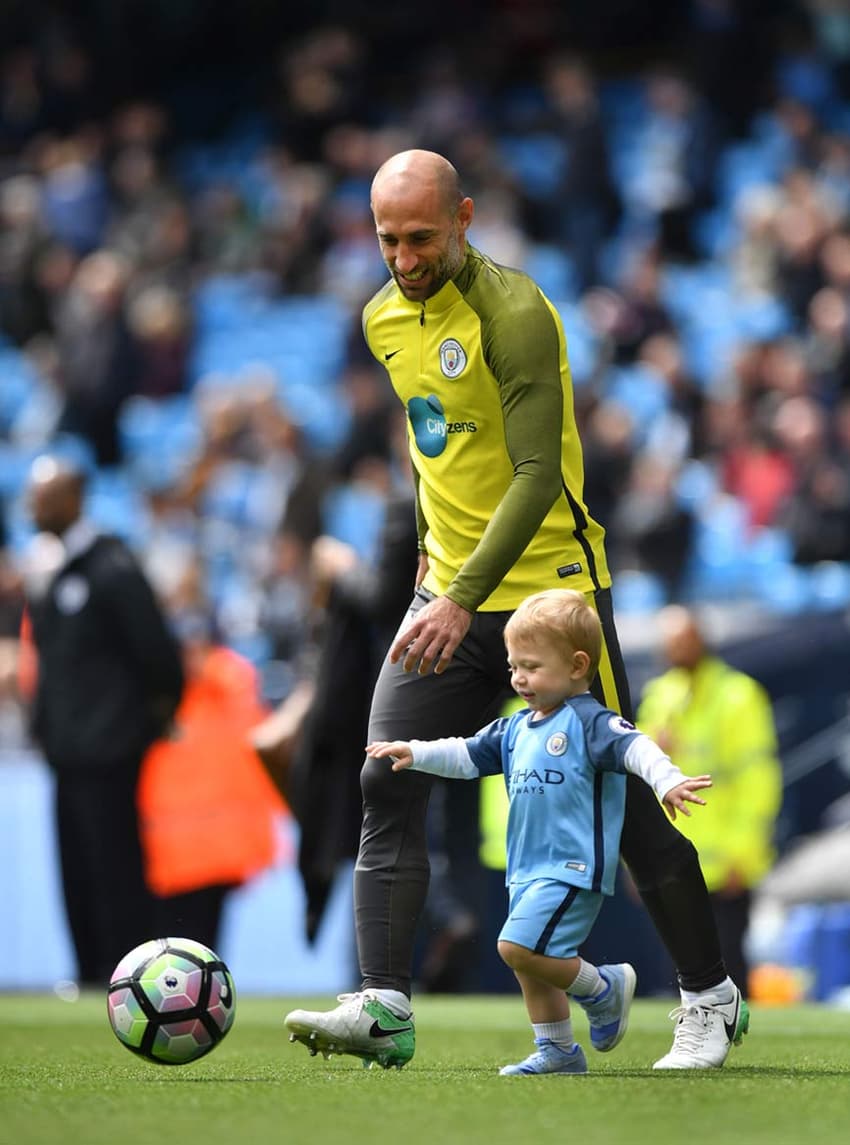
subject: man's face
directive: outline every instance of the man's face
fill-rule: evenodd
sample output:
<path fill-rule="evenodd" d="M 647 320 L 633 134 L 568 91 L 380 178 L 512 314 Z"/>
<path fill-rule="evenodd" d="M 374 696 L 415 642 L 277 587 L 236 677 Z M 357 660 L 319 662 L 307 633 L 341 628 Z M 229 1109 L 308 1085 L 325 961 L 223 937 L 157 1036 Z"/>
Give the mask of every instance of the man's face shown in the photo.
<path fill-rule="evenodd" d="M 428 185 L 401 189 L 396 185 L 375 190 L 372 205 L 379 245 L 386 265 L 402 293 L 412 301 L 423 302 L 438 292 L 461 268 L 465 255 L 465 234 L 472 217 L 472 201 L 466 197 L 452 212 L 440 198 L 435 188 Z"/>
<path fill-rule="evenodd" d="M 35 480 L 30 486 L 28 493 L 28 503 L 31 516 L 36 527 L 41 532 L 46 532 L 61 536 L 74 521 L 78 513 L 78 507 L 75 499 L 65 485 L 57 481 L 41 481 Z"/>

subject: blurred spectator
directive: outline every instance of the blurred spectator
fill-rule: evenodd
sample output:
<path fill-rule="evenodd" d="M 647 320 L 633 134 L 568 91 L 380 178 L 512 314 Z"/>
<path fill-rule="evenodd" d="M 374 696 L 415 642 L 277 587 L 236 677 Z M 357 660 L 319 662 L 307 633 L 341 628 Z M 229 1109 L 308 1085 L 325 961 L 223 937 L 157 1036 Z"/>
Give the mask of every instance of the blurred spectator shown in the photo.
<path fill-rule="evenodd" d="M 25 575 L 27 613 L 38 664 L 32 714 L 33 735 L 55 775 L 57 825 L 65 905 L 76 956 L 80 984 L 103 987 L 121 956 L 153 933 L 153 903 L 144 879 L 136 804 L 137 783 L 144 753 L 157 737 L 168 734 L 184 686 L 179 652 L 149 585 L 127 547 L 116 537 L 99 533 L 83 515 L 85 480 L 78 470 L 49 456 L 34 462 L 29 488 L 33 519 L 41 534 L 31 552 Z"/>
<path fill-rule="evenodd" d="M 155 897 L 155 934 L 192 937 L 219 951 L 221 918 L 228 893 L 272 865 L 277 855 L 277 822 L 285 807 L 249 741 L 250 734 L 268 712 L 260 703 L 258 673 L 244 657 L 222 646 L 215 637 L 209 616 L 196 600 L 173 613 L 173 625 L 182 647 L 186 684 L 170 737 L 156 741 L 146 754 L 139 778 L 138 797 L 146 880 Z"/>
<path fill-rule="evenodd" d="M 647 114 L 634 142 L 643 159 L 626 191 L 627 199 L 639 218 L 653 226 L 659 253 L 666 260 L 691 262 L 697 258 L 693 229 L 698 214 L 711 206 L 714 200 L 714 174 L 720 139 L 717 123 L 710 108 L 700 97 L 687 75 L 659 65 L 649 70 L 644 82 Z"/>
<path fill-rule="evenodd" d="M 408 604 L 416 567 L 417 539 L 412 494 L 402 489 L 389 500 L 377 563 L 367 564 L 354 548 L 330 536 L 318 537 L 311 550 L 311 573 L 321 612 L 314 678 L 314 698 L 305 719 L 290 778 L 291 803 L 301 829 L 299 865 L 306 893 L 306 933 L 311 942 L 315 939 L 338 867 L 357 854 L 361 816 L 360 773 L 372 687 L 389 641 Z"/>
<path fill-rule="evenodd" d="M 773 296 L 777 293 L 779 250 L 776 229 L 782 198 L 779 188 L 766 184 L 758 184 L 741 193 L 735 201 L 732 211 L 739 235 L 729 254 L 734 287 L 742 296 L 761 298 Z"/>
<path fill-rule="evenodd" d="M 772 58 L 772 46 L 764 28 L 765 3 L 739 3 L 734 0 L 692 0 L 687 5 L 687 30 L 684 36 L 685 53 L 698 89 L 720 118 L 725 129 L 735 136 L 745 136 L 750 128 L 752 116 L 769 92 L 769 75 Z"/>
<path fill-rule="evenodd" d="M 833 287 L 823 287 L 813 296 L 808 309 L 808 322 L 804 346 L 807 365 L 812 377 L 813 391 L 827 407 L 833 408 L 839 398 L 850 393 L 850 295 L 845 295 Z"/>
<path fill-rule="evenodd" d="M 794 562 L 808 566 L 823 560 L 850 561 L 850 462 L 846 448 L 837 449 L 830 439 L 826 414 L 812 398 L 796 397 L 788 400 L 777 411 L 775 423 L 777 432 L 794 464 L 795 479 L 778 516 L 779 524 L 786 529 L 791 541 Z M 842 409 L 842 416 L 837 425 L 846 422 L 846 409 Z"/>
<path fill-rule="evenodd" d="M 732 494 L 746 507 L 749 529 L 757 529 L 775 523 L 781 506 L 793 487 L 795 478 L 793 464 L 764 420 L 757 417 L 740 426 L 740 435 L 735 443 L 729 443 L 723 460 L 722 483 L 724 490 Z"/>
<path fill-rule="evenodd" d="M 20 634 L 24 602 L 22 577 L 7 546 L 4 503 L 0 500 L 0 746 L 19 746 L 23 738 L 23 724 L 20 718 L 19 663 Z"/>
<path fill-rule="evenodd" d="M 57 314 L 56 332 L 60 385 L 65 403 L 57 430 L 81 436 L 91 444 L 99 465 L 110 466 L 121 462 L 121 450 L 117 424 L 119 413 L 125 401 L 136 389 L 139 365 L 138 348 L 128 326 L 124 308 L 129 271 L 125 261 L 111 252 L 101 250 L 89 255 L 80 262 Z"/>
<path fill-rule="evenodd" d="M 698 615 L 675 604 L 661 611 L 658 620 L 663 652 L 670 669 L 646 684 L 637 715 L 637 725 L 666 751 L 678 767 L 711 774 L 712 786 L 705 815 L 677 821 L 677 826 L 696 846 L 718 924 L 722 951 L 729 972 L 746 992 L 748 966 L 744 943 L 749 920 L 752 893 L 770 869 L 774 859 L 773 833 L 782 798 L 782 771 L 777 755 L 777 740 L 770 700 L 761 684 L 731 667 L 710 651 Z"/>
<path fill-rule="evenodd" d="M 300 40 L 286 43 L 280 51 L 278 67 L 278 89 L 272 102 L 278 138 L 287 149 L 309 163 L 319 163 L 323 157 L 327 135 L 335 126 L 362 118 L 364 110 L 361 104 L 365 47 L 362 37 L 353 27 L 331 24 L 313 28 Z"/>
<path fill-rule="evenodd" d="M 182 391 L 187 388 L 189 355 L 191 343 L 191 327 L 187 308 L 179 294 L 168 286 L 150 286 L 140 292 L 130 303 L 128 309 L 128 328 L 138 344 L 138 375 L 134 392 L 155 398 L 162 398 Z"/>
<path fill-rule="evenodd" d="M 16 154 L 44 125 L 43 107 L 44 93 L 37 65 L 36 54 L 30 45 L 21 44 L 3 53 L 0 63 L 0 152 L 3 156 Z"/>
<path fill-rule="evenodd" d="M 543 89 L 545 100 L 544 125 L 559 141 L 563 149 L 561 174 L 551 200 L 543 208 L 551 217 L 548 227 L 556 240 L 564 244 L 573 261 L 577 288 L 581 293 L 602 279 L 599 257 L 603 242 L 616 228 L 620 213 L 619 197 L 611 173 L 606 129 L 598 102 L 594 77 L 586 62 L 576 56 L 559 55 L 549 59 L 544 67 Z"/>
<path fill-rule="evenodd" d="M 75 134 L 62 138 L 47 137 L 39 141 L 37 159 L 42 182 L 42 208 L 48 228 L 58 241 L 66 244 L 81 257 L 94 252 L 101 243 L 108 217 L 108 190 L 102 164 L 100 135 L 89 127 L 87 131 L 80 128 Z"/>
<path fill-rule="evenodd" d="M 602 343 L 602 352 L 609 361 L 616 364 L 626 364 L 634 361 L 643 342 L 654 335 L 673 332 L 674 324 L 669 310 L 661 296 L 662 265 L 656 251 L 646 250 L 636 254 L 622 270 L 618 282 L 612 287 L 600 287 L 590 290 L 582 300 L 582 306 Z"/>
<path fill-rule="evenodd" d="M 633 421 L 627 409 L 615 402 L 593 400 L 586 408 L 579 400 L 577 407 L 583 449 L 585 470 L 584 495 L 590 512 L 605 528 L 609 529 L 621 497 L 627 486 L 635 451 Z"/>
<path fill-rule="evenodd" d="M 36 269 L 39 257 L 47 243 L 49 232 L 42 217 L 40 184 L 33 176 L 17 175 L 0 184 L 0 333 L 21 346 L 45 327 L 44 309 L 36 280 Z"/>
<path fill-rule="evenodd" d="M 467 137 L 481 126 L 483 118 L 480 95 L 477 84 L 471 78 L 466 59 L 461 56 L 453 45 L 442 44 L 431 50 L 420 65 L 420 78 L 409 118 L 411 128 L 423 147 L 438 151 L 445 149 L 452 151 Z"/>
<path fill-rule="evenodd" d="M 611 521 L 609 539 L 615 570 L 629 569 L 647 572 L 658 578 L 663 586 L 666 599 L 678 599 L 683 591 L 696 529 L 696 521 L 693 511 L 679 500 L 677 492 L 678 467 L 673 459 L 646 453 L 636 459 L 628 484 L 617 502 Z"/>
<path fill-rule="evenodd" d="M 260 245 L 259 222 L 239 188 L 223 181 L 214 184 L 198 195 L 196 218 L 198 264 L 202 274 L 238 274 L 250 271 L 260 265 Z"/>

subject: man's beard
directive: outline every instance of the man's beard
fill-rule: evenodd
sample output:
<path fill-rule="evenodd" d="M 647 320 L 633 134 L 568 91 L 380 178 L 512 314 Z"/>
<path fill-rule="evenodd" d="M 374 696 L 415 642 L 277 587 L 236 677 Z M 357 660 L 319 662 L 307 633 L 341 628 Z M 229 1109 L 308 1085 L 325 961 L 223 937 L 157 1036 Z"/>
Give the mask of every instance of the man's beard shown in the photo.
<path fill-rule="evenodd" d="M 458 273 L 464 263 L 464 254 L 459 237 L 453 233 L 447 243 L 446 250 L 432 266 L 432 278 L 430 288 L 425 298 L 432 297 L 451 279 Z M 401 283 L 396 272 L 391 270 L 393 276 L 402 293 L 406 293 L 405 288 L 406 284 Z"/>

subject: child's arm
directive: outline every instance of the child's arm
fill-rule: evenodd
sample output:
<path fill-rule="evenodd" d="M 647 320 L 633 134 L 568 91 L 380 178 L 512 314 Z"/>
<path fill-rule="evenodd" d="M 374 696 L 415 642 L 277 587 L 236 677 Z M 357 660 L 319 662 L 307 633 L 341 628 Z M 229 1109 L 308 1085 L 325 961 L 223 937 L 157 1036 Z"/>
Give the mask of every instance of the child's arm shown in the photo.
<path fill-rule="evenodd" d="M 403 741 L 376 741 L 366 746 L 366 754 L 373 758 L 388 758 L 392 760 L 392 770 L 396 772 L 413 766 L 413 754 L 410 743 Z"/>
<path fill-rule="evenodd" d="M 698 790 L 712 786 L 710 775 L 703 775 L 698 777 L 687 777 L 680 783 L 666 792 L 661 800 L 671 820 L 675 821 L 677 810 L 690 818 L 691 812 L 685 804 L 689 802 L 705 806 L 706 801 L 694 793 Z"/>
<path fill-rule="evenodd" d="M 399 771 L 409 768 L 449 778 L 478 779 L 482 773 L 471 757 L 465 739 L 461 737 L 448 737 L 432 741 L 413 740 L 409 741 L 376 741 L 366 746 L 366 754 L 373 758 L 392 758 L 392 770 Z"/>
<path fill-rule="evenodd" d="M 637 775 L 652 787 L 661 801 L 671 820 L 675 820 L 677 810 L 688 817 L 691 813 L 686 803 L 705 805 L 705 800 L 695 794 L 698 790 L 712 786 L 711 776 L 686 777 L 655 742 L 643 734 L 638 734 L 629 743 L 624 756 L 624 763 L 627 770 Z"/>

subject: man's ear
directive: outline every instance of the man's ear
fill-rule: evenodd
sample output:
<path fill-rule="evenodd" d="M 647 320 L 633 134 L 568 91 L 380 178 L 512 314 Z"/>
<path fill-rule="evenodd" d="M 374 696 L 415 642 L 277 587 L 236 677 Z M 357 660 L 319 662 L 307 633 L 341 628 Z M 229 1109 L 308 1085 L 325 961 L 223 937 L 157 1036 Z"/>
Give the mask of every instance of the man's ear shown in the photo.
<path fill-rule="evenodd" d="M 461 224 L 464 231 L 469 227 L 472 221 L 474 213 L 474 203 L 472 199 L 467 196 L 461 202 L 458 207 L 456 217 Z"/>

